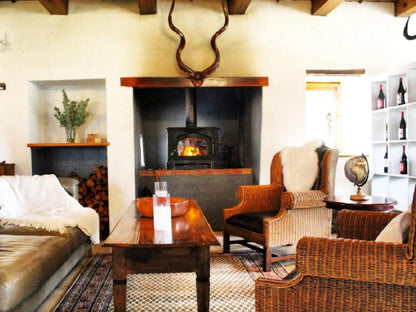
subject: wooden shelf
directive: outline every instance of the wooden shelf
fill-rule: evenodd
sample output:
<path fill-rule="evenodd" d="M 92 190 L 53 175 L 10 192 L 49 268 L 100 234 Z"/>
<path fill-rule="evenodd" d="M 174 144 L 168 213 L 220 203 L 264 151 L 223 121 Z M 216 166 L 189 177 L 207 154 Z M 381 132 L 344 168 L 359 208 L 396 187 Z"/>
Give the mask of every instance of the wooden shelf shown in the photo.
<path fill-rule="evenodd" d="M 130 87 L 152 87 L 156 88 L 175 87 L 194 87 L 190 79 L 186 77 L 121 77 L 121 86 Z M 200 87 L 258 87 L 269 86 L 268 77 L 207 77 L 204 82 Z"/>
<path fill-rule="evenodd" d="M 99 143 L 28 143 L 27 146 L 31 148 L 35 148 L 52 147 L 101 147 L 99 146 L 105 147 L 110 145 L 110 143 L 108 142 L 103 142 Z"/>

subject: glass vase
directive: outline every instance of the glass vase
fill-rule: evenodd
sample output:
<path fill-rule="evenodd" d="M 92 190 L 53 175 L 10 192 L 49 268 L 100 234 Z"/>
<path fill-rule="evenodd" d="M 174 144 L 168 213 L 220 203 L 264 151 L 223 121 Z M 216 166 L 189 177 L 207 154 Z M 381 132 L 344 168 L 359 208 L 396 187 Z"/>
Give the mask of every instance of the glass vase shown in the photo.
<path fill-rule="evenodd" d="M 74 143 L 75 141 L 75 128 L 65 128 L 66 132 L 66 139 L 67 143 Z"/>

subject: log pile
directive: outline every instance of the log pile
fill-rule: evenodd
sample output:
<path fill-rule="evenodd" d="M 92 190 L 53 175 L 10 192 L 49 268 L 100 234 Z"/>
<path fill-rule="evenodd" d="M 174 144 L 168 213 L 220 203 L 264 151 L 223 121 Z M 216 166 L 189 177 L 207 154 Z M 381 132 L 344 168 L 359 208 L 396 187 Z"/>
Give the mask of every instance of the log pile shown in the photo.
<path fill-rule="evenodd" d="M 91 173 L 87 179 L 78 177 L 75 173 L 71 172 L 70 176 L 79 180 L 79 192 L 78 199 L 80 204 L 85 207 L 89 207 L 94 209 L 99 214 L 100 220 L 100 238 L 105 239 L 109 234 L 109 226 L 108 191 L 108 184 L 107 167 L 99 166 L 100 167 L 93 167 L 94 173 Z"/>

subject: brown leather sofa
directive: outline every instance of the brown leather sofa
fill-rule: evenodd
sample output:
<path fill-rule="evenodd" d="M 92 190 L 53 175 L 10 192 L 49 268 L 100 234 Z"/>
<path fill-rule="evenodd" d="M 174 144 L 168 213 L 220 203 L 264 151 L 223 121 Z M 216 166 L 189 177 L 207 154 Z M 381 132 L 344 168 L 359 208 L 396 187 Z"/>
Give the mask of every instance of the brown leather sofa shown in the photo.
<path fill-rule="evenodd" d="M 35 310 L 84 256 L 91 250 L 90 238 L 77 228 L 68 228 L 67 233 L 52 232 L 40 229 L 7 225 L 8 226 L 0 226 L 0 311 L 22 311 L 26 312 Z M 73 191 L 76 180 L 72 182 L 67 180 L 63 185 L 68 190 Z"/>

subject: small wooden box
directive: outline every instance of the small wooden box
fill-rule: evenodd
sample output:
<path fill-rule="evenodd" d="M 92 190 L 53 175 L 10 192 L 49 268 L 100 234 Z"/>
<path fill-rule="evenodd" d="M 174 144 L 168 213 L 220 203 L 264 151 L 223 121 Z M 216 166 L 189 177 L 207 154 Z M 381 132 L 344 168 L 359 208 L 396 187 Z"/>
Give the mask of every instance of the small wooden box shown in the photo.
<path fill-rule="evenodd" d="M 94 133 L 92 134 L 88 134 L 87 136 L 86 143 L 101 143 L 101 139 L 100 134 Z"/>
<path fill-rule="evenodd" d="M 3 175 L 15 175 L 15 164 L 0 163 L 0 176 Z"/>

